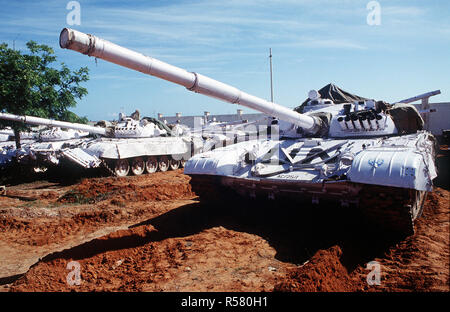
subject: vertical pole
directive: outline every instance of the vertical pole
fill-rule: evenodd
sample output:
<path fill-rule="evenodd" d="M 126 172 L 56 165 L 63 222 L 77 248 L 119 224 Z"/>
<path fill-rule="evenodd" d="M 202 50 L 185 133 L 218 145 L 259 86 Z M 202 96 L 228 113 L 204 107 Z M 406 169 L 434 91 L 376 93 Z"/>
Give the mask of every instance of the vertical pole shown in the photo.
<path fill-rule="evenodd" d="M 425 113 L 422 115 L 424 122 L 424 128 L 425 130 L 429 130 L 429 113 Z M 429 103 L 429 97 L 427 97 L 422 99 L 421 108 L 423 110 L 429 109 L 430 108 Z"/>
<path fill-rule="evenodd" d="M 270 47 L 270 56 L 269 54 L 270 62 L 270 77 L 271 93 L 271 101 L 273 104 L 274 99 L 273 98 L 273 85 L 272 68 L 272 51 Z"/>
<path fill-rule="evenodd" d="M 20 33 L 18 34 L 17 35 L 13 41 L 13 50 L 15 50 L 15 43 L 16 39 L 20 36 Z"/>

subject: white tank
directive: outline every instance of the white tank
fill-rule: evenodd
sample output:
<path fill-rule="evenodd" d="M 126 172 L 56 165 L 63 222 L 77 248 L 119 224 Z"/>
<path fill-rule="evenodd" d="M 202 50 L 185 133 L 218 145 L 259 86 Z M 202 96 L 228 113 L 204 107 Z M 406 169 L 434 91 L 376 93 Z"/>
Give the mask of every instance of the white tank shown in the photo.
<path fill-rule="evenodd" d="M 121 115 L 118 122 L 107 127 L 94 126 L 60 121 L 30 116 L 21 116 L 5 113 L 0 113 L 0 119 L 14 121 L 34 125 L 44 125 L 51 128 L 39 133 L 39 139 L 35 142 L 28 142 L 19 150 L 8 150 L 7 156 L 4 156 L 4 163 L 10 163 L 14 157 L 21 164 L 39 168 L 60 165 L 61 160 L 69 161 L 87 169 L 103 166 L 113 174 L 119 176 L 125 176 L 132 173 L 138 175 L 147 172 L 174 170 L 184 166 L 185 162 L 192 154 L 200 151 L 203 147 L 203 140 L 195 138 L 189 133 L 176 133 L 156 119 L 145 117 L 141 119 L 138 110 L 130 116 Z"/>

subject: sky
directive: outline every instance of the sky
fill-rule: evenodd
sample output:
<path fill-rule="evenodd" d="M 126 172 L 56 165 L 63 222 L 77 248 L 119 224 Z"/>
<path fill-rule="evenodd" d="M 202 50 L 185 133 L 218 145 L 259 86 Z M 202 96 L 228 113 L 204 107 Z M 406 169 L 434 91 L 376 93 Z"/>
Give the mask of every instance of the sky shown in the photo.
<path fill-rule="evenodd" d="M 319 89 L 331 82 L 347 91 L 364 97 L 393 102 L 440 88 L 442 94 L 431 98 L 431 102 L 450 102 L 450 2 L 442 0 L 381 0 L 377 1 L 339 0 L 203 0 L 185 1 L 145 0 L 129 1 L 79 0 L 79 25 L 73 25 L 74 7 L 66 0 L 29 1 L 0 1 L 0 41 L 25 52 L 27 41 L 32 40 L 51 46 L 58 58 L 73 70 L 85 66 L 89 67 L 90 80 L 82 85 L 90 92 L 71 110 L 92 120 L 115 119 L 120 111 L 129 114 L 139 108 L 141 115 L 155 117 L 159 113 L 169 117 L 180 111 L 183 116 L 202 115 L 205 110 L 215 114 L 233 114 L 239 108 L 250 114 L 256 111 L 190 92 L 183 87 L 100 60 L 94 59 L 70 50 L 61 49 L 58 42 L 60 30 L 67 27 L 91 34 L 193 72 L 197 72 L 236 87 L 255 96 L 270 100 L 270 80 L 269 49 L 272 48 L 274 102 L 293 109 L 306 99 L 309 89 Z"/>

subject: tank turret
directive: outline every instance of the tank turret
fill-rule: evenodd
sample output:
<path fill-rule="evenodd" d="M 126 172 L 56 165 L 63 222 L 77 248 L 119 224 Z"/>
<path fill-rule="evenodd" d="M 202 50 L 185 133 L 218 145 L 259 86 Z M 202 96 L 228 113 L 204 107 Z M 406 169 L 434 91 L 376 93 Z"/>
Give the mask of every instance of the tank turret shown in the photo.
<path fill-rule="evenodd" d="M 168 127 L 158 120 L 149 117 L 145 117 L 141 118 L 138 109 L 130 115 L 132 116 L 127 116 L 121 113 L 118 121 L 115 125 L 111 127 L 110 137 L 121 138 L 147 138 L 163 136 L 167 136 L 176 135 L 176 133 L 173 133 Z"/>
<path fill-rule="evenodd" d="M 154 137 L 167 135 L 171 134 L 170 130 L 159 122 L 147 117 L 140 119 L 139 114 L 135 112 L 129 117 L 122 114 L 118 122 L 113 125 L 104 123 L 105 127 L 60 121 L 32 116 L 22 116 L 6 113 L 0 113 L 0 119 L 14 121 L 32 125 L 38 125 L 51 127 L 53 128 L 41 132 L 39 138 L 43 141 L 58 141 L 84 137 L 89 134 L 95 134 L 107 137 L 125 138 Z"/>

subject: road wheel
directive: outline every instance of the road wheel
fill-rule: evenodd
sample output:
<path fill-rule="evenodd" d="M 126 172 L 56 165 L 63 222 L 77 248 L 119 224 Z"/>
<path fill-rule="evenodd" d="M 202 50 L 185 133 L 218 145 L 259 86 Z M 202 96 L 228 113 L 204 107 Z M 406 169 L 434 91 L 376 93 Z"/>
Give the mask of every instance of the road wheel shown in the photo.
<path fill-rule="evenodd" d="M 159 159 L 158 166 L 160 171 L 163 172 L 167 171 L 169 168 L 169 166 L 170 162 L 168 157 L 166 156 L 161 156 Z"/>
<path fill-rule="evenodd" d="M 171 160 L 170 158 L 170 169 L 173 170 L 177 170 L 180 166 L 180 161 L 178 160 L 176 160 L 172 158 Z"/>
<path fill-rule="evenodd" d="M 142 174 L 145 170 L 146 166 L 144 161 L 143 158 L 139 157 L 132 159 L 132 164 L 131 169 L 133 173 L 133 174 L 137 176 Z"/>
<path fill-rule="evenodd" d="M 130 167 L 129 163 L 127 159 L 118 159 L 115 164 L 114 173 L 115 171 L 116 176 L 121 177 L 127 176 L 129 172 L 130 168 Z"/>
<path fill-rule="evenodd" d="M 153 173 L 157 171 L 158 169 L 158 161 L 156 157 L 148 157 L 145 163 L 145 167 L 147 172 L 149 173 Z"/>

